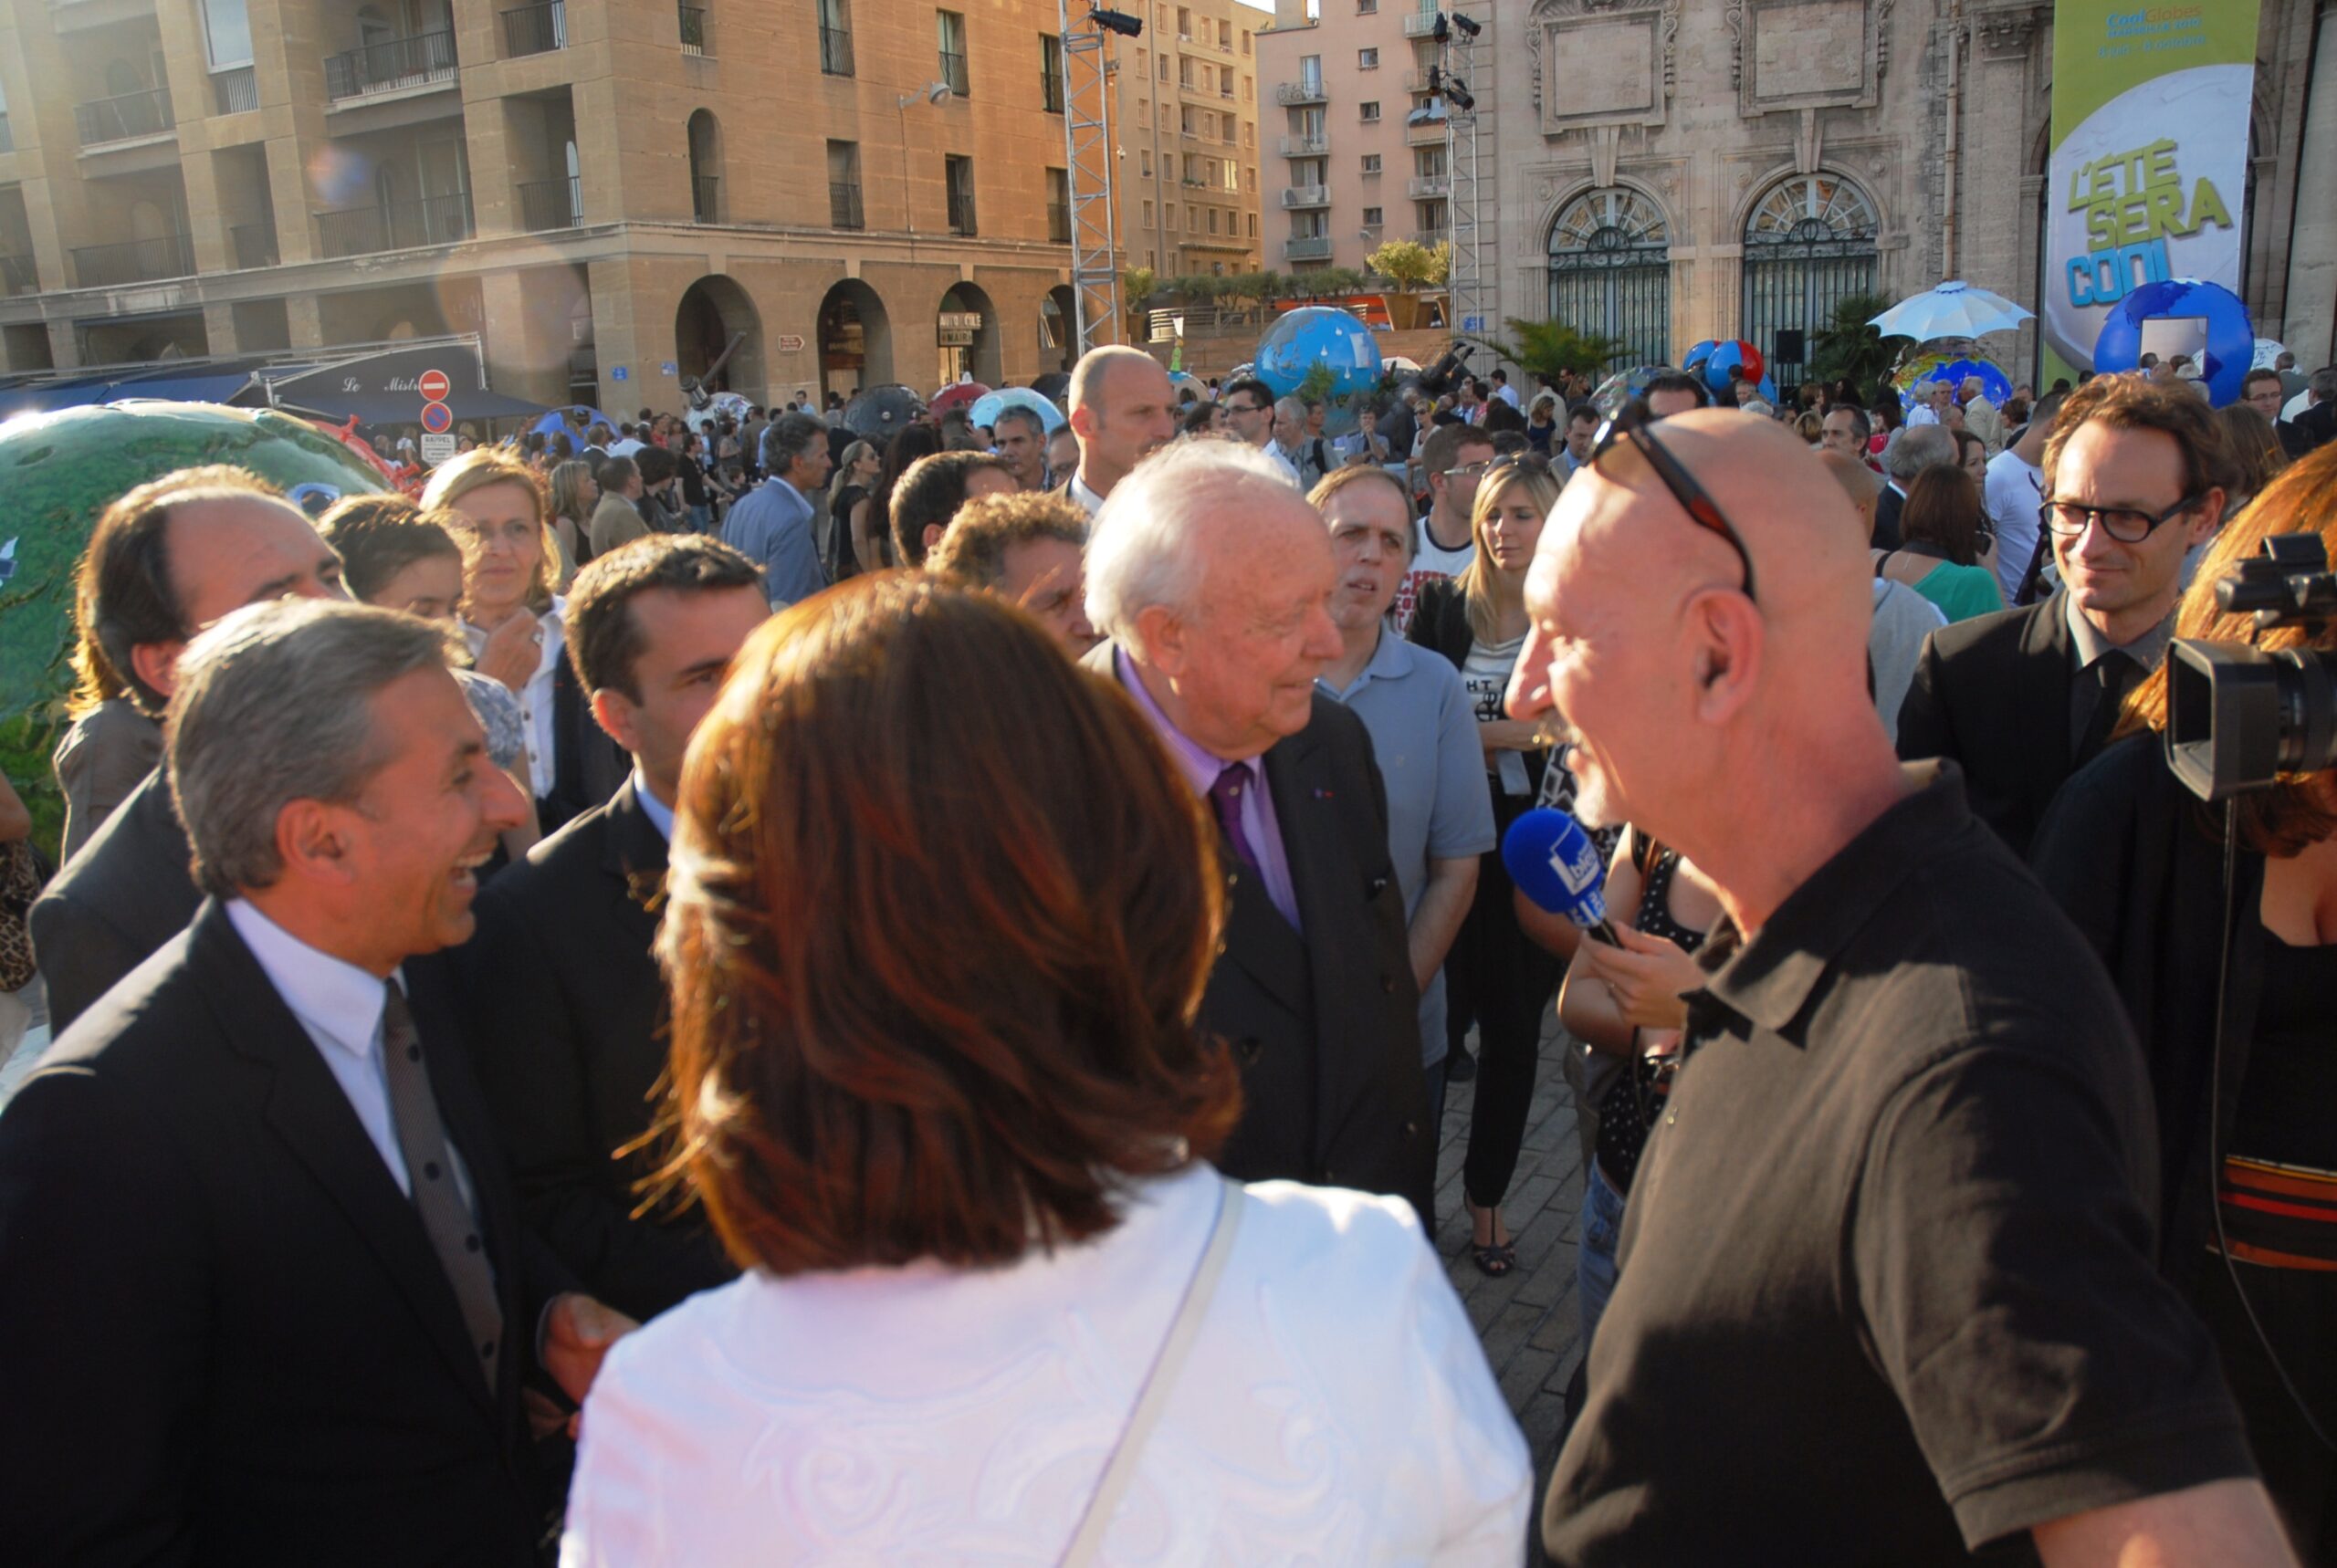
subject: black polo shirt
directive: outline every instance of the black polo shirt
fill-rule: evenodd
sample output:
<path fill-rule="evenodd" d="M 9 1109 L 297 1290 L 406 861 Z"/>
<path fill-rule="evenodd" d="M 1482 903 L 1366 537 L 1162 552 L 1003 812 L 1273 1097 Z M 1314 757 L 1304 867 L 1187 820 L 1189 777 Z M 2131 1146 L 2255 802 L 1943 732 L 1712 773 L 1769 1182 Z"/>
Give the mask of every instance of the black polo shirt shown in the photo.
<path fill-rule="evenodd" d="M 1916 787 L 1797 889 L 1749 941 L 1724 920 L 1698 958 L 1711 979 L 1688 999 L 1693 1046 L 1632 1188 L 1621 1238 L 1619 1284 L 1590 1351 L 1588 1406 L 1558 1461 L 1544 1513 L 1545 1544 L 1559 1564 L 1959 1563 L 1986 1543 L 2071 1514 L 2254 1471 L 2206 1332 L 2154 1269 L 2154 1137 L 2144 1065 L 2099 960 L 2001 841 L 1970 814 L 1953 763 L 1909 767 Z"/>

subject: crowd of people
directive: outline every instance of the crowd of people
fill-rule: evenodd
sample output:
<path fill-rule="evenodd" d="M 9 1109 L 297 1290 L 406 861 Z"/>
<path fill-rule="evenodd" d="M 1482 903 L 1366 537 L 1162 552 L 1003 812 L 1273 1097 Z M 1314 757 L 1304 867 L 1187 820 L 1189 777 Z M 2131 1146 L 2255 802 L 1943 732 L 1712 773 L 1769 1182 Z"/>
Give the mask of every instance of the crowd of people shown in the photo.
<path fill-rule="evenodd" d="M 75 719 L 57 751 L 68 857 L 27 916 L 55 1039 L 0 1117 L 0 1560 L 33 1563 L 717 1564 L 808 1561 L 1515 1563 L 2273 1563 L 2337 1561 L 2337 773 L 2292 773 L 2241 801 L 2228 843 L 2164 764 L 2170 638 L 2257 639 L 2213 586 L 2279 533 L 2337 534 L 2337 371 L 2311 378 L 2315 423 L 2215 408 L 2179 375 L 2101 376 L 1995 408 L 1972 382 L 1917 407 L 1810 386 L 1786 410 L 1669 371 L 1609 418 L 1569 384 L 1519 396 L 1502 371 L 1377 402 L 1334 437 L 1325 410 L 1246 377 L 1185 396 L 1148 354 L 1103 347 L 1074 367 L 1063 418 L 916 419 L 879 447 L 803 407 L 705 436 L 676 420 L 463 451 L 407 495 L 349 497 L 313 518 L 241 469 L 193 468 L 127 490 L 99 518 L 78 577 Z M 1497 1278 L 1520 1267 L 1505 1213 L 1554 1009 L 1586 1171 L 1576 1260 L 1585 1360 L 1556 1453 L 1531 1454 L 1431 1242 L 1447 1086 L 1473 1078 L 1462 1171 L 1466 1266 Z M 1570 811 L 1605 853 L 1611 927 L 1592 932 L 1511 878 L 1503 836 L 1536 808 Z M 2265 647 L 2337 648 L 2325 624 L 2262 632 Z M 30 827 L 0 790 L 0 843 Z"/>

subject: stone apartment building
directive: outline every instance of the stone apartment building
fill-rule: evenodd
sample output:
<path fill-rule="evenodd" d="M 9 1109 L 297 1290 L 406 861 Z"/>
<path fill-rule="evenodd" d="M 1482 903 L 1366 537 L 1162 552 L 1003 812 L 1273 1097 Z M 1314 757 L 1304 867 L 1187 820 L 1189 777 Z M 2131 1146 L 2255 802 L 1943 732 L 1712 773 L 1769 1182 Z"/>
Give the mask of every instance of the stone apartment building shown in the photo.
<path fill-rule="evenodd" d="M 1132 44 L 1117 39 L 1114 139 L 1118 150 L 1115 180 L 1119 246 L 1128 267 L 1149 267 L 1161 277 L 1253 272 L 1262 267 L 1258 68 L 1254 39 L 1267 15 L 1241 0 L 1158 0 L 1121 6 L 1146 21 L 1145 34 Z"/>
<path fill-rule="evenodd" d="M 1064 367 L 1073 349 L 1058 9 L 1052 0 L 995 0 L 955 9 L 899 0 L 817 0 L 781 8 L 699 0 L 0 0 L 0 370 L 21 371 L 193 356 L 289 352 L 451 332 L 478 332 L 497 391 L 545 403 L 588 400 L 610 410 L 680 406 L 678 377 L 700 371 L 739 339 L 719 382 L 758 399 L 898 381 L 927 389 L 964 371 L 993 384 Z"/>
<path fill-rule="evenodd" d="M 1898 298 L 1958 277 L 2036 308 L 2042 275 L 2054 6 L 2033 0 L 1470 0 L 1483 27 L 1473 47 L 1483 293 L 1489 318 L 1556 319 L 1624 340 L 1631 362 L 1673 362 L 1699 339 L 1743 337 L 1761 347 L 1788 386 L 1839 297 L 1866 290 Z M 1356 265 L 1379 235 L 1438 228 L 1439 127 L 1405 112 L 1391 64 L 1420 107 L 1437 0 L 1282 0 L 1275 28 L 1259 35 L 1261 90 L 1289 122 L 1266 126 L 1283 157 L 1265 165 L 1270 194 L 1293 209 L 1280 263 Z M 2337 357 L 2337 0 L 2261 0 L 2241 286 L 2260 335 L 2282 338 L 2309 367 Z M 2019 380 L 2037 363 L 2034 329 L 1993 343 Z"/>

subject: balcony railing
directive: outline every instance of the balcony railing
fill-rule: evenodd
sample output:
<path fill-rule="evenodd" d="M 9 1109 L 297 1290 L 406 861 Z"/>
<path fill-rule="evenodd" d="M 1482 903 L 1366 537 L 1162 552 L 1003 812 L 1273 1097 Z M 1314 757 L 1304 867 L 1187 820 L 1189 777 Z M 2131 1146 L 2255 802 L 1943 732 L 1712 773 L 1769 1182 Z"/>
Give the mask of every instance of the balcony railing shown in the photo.
<path fill-rule="evenodd" d="M 1062 73 L 1053 70 L 1042 70 L 1043 106 L 1046 112 L 1060 114 L 1064 112 L 1065 81 Z"/>
<path fill-rule="evenodd" d="M 1427 199 L 1441 198 L 1449 194 L 1451 184 L 1450 175 L 1445 174 L 1415 175 L 1409 182 L 1409 197 L 1415 199 Z"/>
<path fill-rule="evenodd" d="M 1438 12 L 1430 9 L 1404 16 L 1402 29 L 1405 37 L 1428 37 L 1433 34 L 1438 18 Z"/>
<path fill-rule="evenodd" d="M 1293 262 L 1308 261 L 1328 261 L 1332 253 L 1332 241 L 1328 235 L 1317 236 L 1296 236 L 1286 239 L 1284 243 L 1285 259 Z"/>
<path fill-rule="evenodd" d="M 336 101 L 371 93 L 455 81 L 457 65 L 455 33 L 450 30 L 385 39 L 328 57 L 325 63 L 328 101 Z"/>
<path fill-rule="evenodd" d="M 471 238 L 476 232 L 469 193 L 456 193 L 420 200 L 316 214 L 322 255 L 333 258 L 455 243 Z"/>
<path fill-rule="evenodd" d="M 1284 158 L 1319 156 L 1327 154 L 1327 135 L 1321 133 L 1305 135 L 1284 135 L 1279 141 L 1279 154 Z"/>
<path fill-rule="evenodd" d="M 1413 69 L 1406 75 L 1405 89 L 1408 93 L 1420 94 L 1430 92 L 1429 69 Z"/>
<path fill-rule="evenodd" d="M 823 25 L 819 27 L 822 68 L 823 74 L 845 77 L 855 75 L 852 34 L 848 29 Z"/>
<path fill-rule="evenodd" d="M 522 227 L 529 232 L 543 232 L 577 226 L 582 221 L 582 187 L 581 175 L 523 183 L 518 185 Z"/>
<path fill-rule="evenodd" d="M 1051 202 L 1047 205 L 1049 241 L 1054 244 L 1069 244 L 1072 237 L 1070 209 L 1066 204 Z"/>
<path fill-rule="evenodd" d="M 1286 209 L 1299 209 L 1328 206 L 1329 203 L 1327 187 L 1318 184 L 1287 187 L 1282 192 L 1281 205 Z"/>
<path fill-rule="evenodd" d="M 956 96 L 962 99 L 969 96 L 969 78 L 967 55 L 963 52 L 944 50 L 939 53 L 940 78 L 947 83 Z"/>
<path fill-rule="evenodd" d="M 703 56 L 709 53 L 707 8 L 684 5 L 677 7 L 679 37 L 682 52 L 686 55 Z"/>
<path fill-rule="evenodd" d="M 1414 231 L 1408 236 L 1411 242 L 1426 249 L 1432 250 L 1451 239 L 1451 231 L 1447 227 L 1439 227 Z"/>
<path fill-rule="evenodd" d="M 1406 131 L 1406 143 L 1412 146 L 1442 145 L 1450 140 L 1450 123 L 1444 117 L 1437 117 L 1420 122 L 1408 122 Z"/>
<path fill-rule="evenodd" d="M 831 225 L 836 229 L 860 230 L 865 227 L 862 188 L 858 183 L 832 181 L 830 184 L 831 214 Z"/>
<path fill-rule="evenodd" d="M 78 104 L 75 111 L 79 144 L 84 149 L 173 131 L 175 119 L 168 88 L 162 87 Z"/>
<path fill-rule="evenodd" d="M 256 110 L 258 107 L 256 71 L 253 67 L 246 66 L 214 72 L 211 77 L 216 112 L 222 115 Z"/>
<path fill-rule="evenodd" d="M 12 296 L 20 293 L 38 292 L 38 281 L 35 258 L 29 256 L 0 255 L 0 294 Z"/>
<path fill-rule="evenodd" d="M 1300 81 L 1278 83 L 1275 89 L 1276 103 L 1286 106 L 1295 106 L 1324 102 L 1327 99 L 1325 86 L 1321 79 L 1305 79 Z"/>
<path fill-rule="evenodd" d="M 228 232 L 237 269 L 247 269 L 277 266 L 279 260 L 276 225 L 271 222 L 233 225 Z"/>
<path fill-rule="evenodd" d="M 693 176 L 693 220 L 700 224 L 714 224 L 719 222 L 719 181 L 718 176 Z"/>
<path fill-rule="evenodd" d="M 978 233 L 974 197 L 970 190 L 952 190 L 949 193 L 948 207 L 948 219 L 950 232 L 960 236 L 972 236 Z"/>
<path fill-rule="evenodd" d="M 78 287 L 112 287 L 192 276 L 195 269 L 190 236 L 183 233 L 145 239 L 74 249 L 71 254 Z"/>
<path fill-rule="evenodd" d="M 501 11 L 506 57 L 517 57 L 561 49 L 566 46 L 564 0 L 549 0 L 545 3 L 529 5 Z"/>

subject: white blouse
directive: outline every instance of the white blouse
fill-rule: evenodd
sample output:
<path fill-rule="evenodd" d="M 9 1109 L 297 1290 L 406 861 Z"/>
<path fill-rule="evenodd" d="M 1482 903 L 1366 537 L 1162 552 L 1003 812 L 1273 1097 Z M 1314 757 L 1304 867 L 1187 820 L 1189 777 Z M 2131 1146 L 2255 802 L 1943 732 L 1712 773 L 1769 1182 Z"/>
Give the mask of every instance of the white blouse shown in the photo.
<path fill-rule="evenodd" d="M 852 1563 L 1052 1564 L 1060 1559 L 1125 1423 L 1208 1238 L 1221 1184 L 1201 1166 L 1135 1188 L 1123 1223 L 1094 1242 L 987 1271 L 924 1264 L 779 1279 L 755 1273 L 687 1301 L 614 1346 L 588 1400 L 561 1560 L 563 1568 Z M 1103 1545 L 1105 1563 L 1515 1564 L 1523 1559 L 1532 1498 L 1531 1458 L 1462 1308 L 1408 1206 L 1397 1200 L 1275 1181 L 1248 1187 L 1240 1233 L 1194 1344 Z"/>
<path fill-rule="evenodd" d="M 540 800 L 549 796 L 556 783 L 555 675 L 564 653 L 564 597 L 554 596 L 550 608 L 535 617 L 541 634 L 536 668 L 516 695 L 520 707 L 528 775 L 533 793 Z M 489 632 L 464 621 L 462 630 L 474 659 L 484 650 Z"/>

